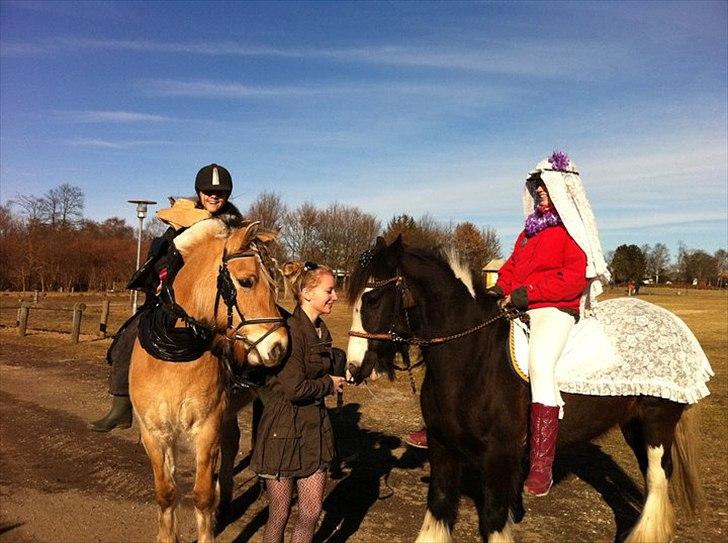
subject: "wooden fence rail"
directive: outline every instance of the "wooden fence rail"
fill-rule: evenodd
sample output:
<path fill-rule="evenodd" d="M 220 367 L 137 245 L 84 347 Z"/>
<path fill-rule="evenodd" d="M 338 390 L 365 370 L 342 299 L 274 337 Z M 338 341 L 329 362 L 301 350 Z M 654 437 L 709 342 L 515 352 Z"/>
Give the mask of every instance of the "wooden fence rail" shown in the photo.
<path fill-rule="evenodd" d="M 21 301 L 18 311 L 16 324 L 19 336 L 27 336 L 28 324 L 31 311 L 53 311 L 66 313 L 70 313 L 71 320 L 70 333 L 70 341 L 77 344 L 79 341 L 81 326 L 84 312 L 88 307 L 86 303 L 78 302 L 70 306 L 55 306 L 51 304 L 42 302 L 37 302 Z M 100 304 L 101 309 L 101 313 L 97 335 L 101 339 L 107 337 L 108 325 L 111 304 L 109 300 L 102 300 Z"/>

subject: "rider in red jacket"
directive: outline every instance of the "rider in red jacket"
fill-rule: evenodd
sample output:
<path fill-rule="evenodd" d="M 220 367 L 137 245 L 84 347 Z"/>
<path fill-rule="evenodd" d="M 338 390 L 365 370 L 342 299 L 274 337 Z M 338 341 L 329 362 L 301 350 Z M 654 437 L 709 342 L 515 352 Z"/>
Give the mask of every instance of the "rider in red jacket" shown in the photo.
<path fill-rule="evenodd" d="M 509 295 L 518 288 L 523 288 L 528 301 L 527 308 L 532 309 L 547 307 L 555 307 L 578 316 L 581 296 L 588 284 L 585 276 L 586 256 L 561 223 L 547 227 L 529 237 L 525 229 L 518 237 L 512 254 L 500 269 L 497 284 L 504 295 Z M 547 191 L 542 187 L 544 195 L 548 197 Z"/>
<path fill-rule="evenodd" d="M 499 271 L 499 278 L 491 293 L 502 298 L 500 304 L 511 305 L 528 313 L 530 324 L 529 353 L 529 376 L 532 398 L 530 413 L 530 471 L 524 486 L 525 493 L 537 496 L 547 495 L 552 484 L 552 469 L 558 432 L 561 398 L 555 378 L 555 369 L 573 326 L 587 306 L 593 306 L 595 294 L 592 290 L 592 280 L 603 280 L 606 275 L 595 223 L 575 167 L 564 153 L 554 153 L 548 160 L 541 163 L 528 176 L 524 194 L 525 228 L 518 238 L 512 254 Z"/>

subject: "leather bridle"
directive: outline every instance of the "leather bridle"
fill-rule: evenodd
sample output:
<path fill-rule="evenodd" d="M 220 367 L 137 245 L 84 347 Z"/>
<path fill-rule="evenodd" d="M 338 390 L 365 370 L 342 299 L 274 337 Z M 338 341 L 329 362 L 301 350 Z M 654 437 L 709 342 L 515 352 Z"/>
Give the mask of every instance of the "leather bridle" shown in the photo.
<path fill-rule="evenodd" d="M 233 344 L 239 340 L 245 343 L 248 349 L 252 349 L 284 324 L 284 317 L 262 317 L 247 319 L 237 303 L 237 290 L 234 285 L 227 266 L 228 262 L 235 259 L 255 257 L 259 259 L 262 269 L 264 265 L 257 251 L 249 250 L 228 254 L 224 251 L 217 279 L 217 291 L 215 303 L 215 314 L 216 316 L 221 297 L 227 308 L 227 326 L 224 337 Z M 243 327 L 258 324 L 275 324 L 254 342 L 248 339 L 247 335 L 238 333 Z M 233 309 L 238 314 L 240 321 L 237 326 L 233 327 Z"/>
<path fill-rule="evenodd" d="M 393 317 L 393 321 L 387 333 L 373 333 L 350 330 L 349 336 L 371 340 L 386 341 L 424 347 L 445 343 L 463 337 L 480 330 L 502 318 L 512 319 L 517 317 L 522 313 L 514 307 L 500 307 L 500 312 L 493 317 L 477 325 L 460 332 L 446 336 L 439 336 L 431 338 L 423 338 L 412 335 L 404 337 L 395 331 L 397 316 Z M 393 282 L 399 293 L 399 300 L 394 311 L 395 315 L 401 310 L 404 314 L 404 319 L 410 332 L 411 331 L 408 310 L 416 306 L 416 301 L 411 291 L 407 286 L 405 278 L 399 272 L 392 278 L 368 282 L 366 288 L 373 290 L 380 289 Z"/>

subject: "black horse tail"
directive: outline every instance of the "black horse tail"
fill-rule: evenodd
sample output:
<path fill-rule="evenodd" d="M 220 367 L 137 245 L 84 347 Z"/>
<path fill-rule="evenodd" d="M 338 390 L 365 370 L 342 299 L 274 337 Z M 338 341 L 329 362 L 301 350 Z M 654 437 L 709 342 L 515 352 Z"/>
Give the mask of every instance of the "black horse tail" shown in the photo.
<path fill-rule="evenodd" d="M 698 470 L 699 462 L 697 448 L 698 439 L 697 430 L 698 419 L 694 407 L 687 407 L 676 425 L 672 449 L 673 471 L 671 479 L 674 498 L 677 505 L 693 516 L 698 516 L 704 505 L 704 496 Z"/>

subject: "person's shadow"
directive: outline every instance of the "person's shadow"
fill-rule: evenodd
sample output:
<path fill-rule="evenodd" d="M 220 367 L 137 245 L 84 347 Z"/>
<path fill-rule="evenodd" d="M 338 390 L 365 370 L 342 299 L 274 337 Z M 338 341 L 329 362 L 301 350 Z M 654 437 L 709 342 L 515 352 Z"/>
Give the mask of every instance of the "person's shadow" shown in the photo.
<path fill-rule="evenodd" d="M 326 498 L 323 504 L 324 515 L 322 523 L 314 538 L 314 542 L 344 542 L 357 531 L 370 508 L 378 501 L 391 497 L 393 492 L 386 482 L 393 467 L 408 469 L 420 468 L 426 461 L 426 452 L 410 448 L 398 459 L 391 451 L 401 446 L 401 440 L 397 437 L 383 433 L 360 428 L 359 424 L 361 417 L 360 404 L 353 403 L 344 406 L 338 410 L 329 410 L 334 428 L 338 458 L 331 470 L 331 478 L 339 482 Z"/>

